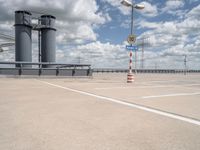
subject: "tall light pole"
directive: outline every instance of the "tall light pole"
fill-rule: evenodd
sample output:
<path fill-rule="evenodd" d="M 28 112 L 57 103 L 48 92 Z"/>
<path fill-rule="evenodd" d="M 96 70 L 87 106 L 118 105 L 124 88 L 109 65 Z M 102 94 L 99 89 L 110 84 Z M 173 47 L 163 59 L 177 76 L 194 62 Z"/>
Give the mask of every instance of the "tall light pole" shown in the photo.
<path fill-rule="evenodd" d="M 129 37 L 133 39 L 132 43 L 131 41 L 130 43 L 132 48 L 134 41 L 135 43 L 135 39 L 136 40 L 134 35 L 133 34 L 133 13 L 134 9 L 144 9 L 144 5 L 138 4 L 134 4 L 134 3 L 127 0 L 122 0 L 121 4 L 127 7 L 131 7 L 131 32 Z M 132 67 L 132 50 L 130 50 L 130 55 L 129 68 L 129 72 L 127 76 L 127 81 L 128 83 L 132 83 L 133 82 Z M 136 69 L 137 67 L 137 63 L 136 65 L 137 61 L 137 53 L 135 49 L 135 73 L 137 73 Z M 128 41 L 130 41 L 129 39 Z"/>
<path fill-rule="evenodd" d="M 121 0 L 121 4 L 127 7 L 131 7 L 131 36 L 133 33 L 133 15 L 134 7 L 136 9 L 140 9 L 140 10 L 145 8 L 145 6 L 140 4 L 134 4 L 134 3 L 127 0 L 123 0 L 122 2 Z"/>

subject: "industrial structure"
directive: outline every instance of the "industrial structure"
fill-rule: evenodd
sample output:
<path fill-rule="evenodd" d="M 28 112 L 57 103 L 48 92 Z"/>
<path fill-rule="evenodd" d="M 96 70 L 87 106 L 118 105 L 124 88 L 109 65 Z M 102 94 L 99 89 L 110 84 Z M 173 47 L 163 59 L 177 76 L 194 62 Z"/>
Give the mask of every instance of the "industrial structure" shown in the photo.
<path fill-rule="evenodd" d="M 15 14 L 15 61 L 20 62 L 32 62 L 32 33 L 31 16 L 32 15 L 30 12 L 26 11 L 16 11 Z M 17 64 L 16 67 L 19 67 Z M 30 66 L 25 66 L 28 67 Z"/>
<path fill-rule="evenodd" d="M 31 20 L 32 15 L 30 12 L 26 11 L 16 11 L 15 14 L 15 50 L 16 48 L 15 57 L 16 55 L 15 60 L 17 62 L 32 62 L 32 30 L 36 30 L 39 32 L 38 35 L 39 61 L 40 62 L 46 62 L 55 63 L 56 61 L 56 51 L 55 53 L 56 45 L 56 36 L 55 31 L 56 33 L 55 24 L 55 17 L 51 15 L 42 15 L 42 16 L 38 18 L 38 24 L 34 25 L 32 23 L 32 18 Z M 42 67 L 44 68 L 53 67 L 49 65 L 44 65 Z"/>
<path fill-rule="evenodd" d="M 73 76 L 91 76 L 92 74 L 91 65 L 87 64 L 72 64 L 56 63 L 56 30 L 55 25 L 56 17 L 48 14 L 44 14 L 37 18 L 38 24 L 32 24 L 32 19 L 37 17 L 32 16 L 32 12 L 19 10 L 15 12 L 15 62 L 0 62 L 0 65 L 8 65 L 12 67 L 0 67 L 0 74 L 13 75 L 38 75 Z M 38 62 L 32 62 L 32 33 L 34 30 L 38 32 Z"/>
<path fill-rule="evenodd" d="M 50 15 L 42 15 L 41 18 L 41 28 L 38 29 L 40 29 L 39 32 L 41 32 L 41 58 L 42 62 L 56 62 L 56 53 L 55 51 L 56 47 L 55 38 L 56 36 L 55 31 L 56 33 L 55 24 L 55 17 Z M 50 66 L 43 66 L 46 67 L 52 67 Z"/>

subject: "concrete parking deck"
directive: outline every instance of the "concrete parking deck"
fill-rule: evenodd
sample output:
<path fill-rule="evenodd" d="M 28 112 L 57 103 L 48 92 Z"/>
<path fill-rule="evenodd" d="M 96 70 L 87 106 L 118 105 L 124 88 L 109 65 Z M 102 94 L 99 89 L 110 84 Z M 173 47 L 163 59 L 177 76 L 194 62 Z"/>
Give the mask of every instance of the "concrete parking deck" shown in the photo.
<path fill-rule="evenodd" d="M 132 84 L 126 84 L 126 74 L 120 73 L 94 74 L 94 78 L 81 78 L 83 79 L 74 78 L 0 78 L 0 149 L 5 150 L 69 150 L 162 150 L 200 150 L 200 74 L 190 74 L 186 75 L 180 74 L 139 74 L 135 76 L 135 82 Z"/>

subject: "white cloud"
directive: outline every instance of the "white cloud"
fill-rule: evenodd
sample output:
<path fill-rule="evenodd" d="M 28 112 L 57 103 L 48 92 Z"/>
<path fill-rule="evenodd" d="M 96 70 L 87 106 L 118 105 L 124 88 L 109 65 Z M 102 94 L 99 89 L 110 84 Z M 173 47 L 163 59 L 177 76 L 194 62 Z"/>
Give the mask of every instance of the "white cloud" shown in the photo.
<path fill-rule="evenodd" d="M 97 35 L 94 31 L 95 26 L 102 24 L 106 24 L 105 23 L 111 20 L 110 16 L 106 13 L 106 14 L 100 11 L 95 0 L 78 0 L 74 1 L 68 0 L 50 0 L 52 1 L 46 0 L 0 0 L 0 14 L 1 12 L 0 22 L 2 23 L 0 27 L 0 31 L 5 31 L 5 27 L 10 28 L 14 23 L 14 11 L 19 9 L 24 10 L 29 10 L 34 12 L 38 12 L 55 15 L 57 19 L 57 26 L 58 30 L 57 34 L 59 40 L 65 40 L 62 42 L 72 42 L 81 41 L 82 43 L 89 40 L 92 41 L 96 40 Z M 5 26 L 7 21 L 9 24 L 9 26 Z M 63 36 L 63 38 L 60 37 Z"/>
<path fill-rule="evenodd" d="M 65 57 L 70 59 L 71 60 L 66 60 L 71 62 L 78 63 L 80 60 L 82 64 L 83 63 L 88 63 L 92 64 L 92 67 L 105 67 L 109 68 L 110 67 L 119 68 L 123 67 L 126 68 L 128 63 L 128 54 L 126 50 L 125 49 L 125 45 L 115 45 L 108 42 L 106 43 L 102 43 L 99 41 L 95 41 L 97 42 L 94 42 L 69 48 L 68 46 L 68 51 L 65 51 L 64 54 Z M 59 60 L 63 59 L 64 58 L 60 57 Z M 61 60 L 64 62 L 66 62 L 67 61 L 65 60 Z"/>
<path fill-rule="evenodd" d="M 200 19 L 200 14 L 199 13 L 200 9 L 200 5 L 198 5 L 198 6 L 192 9 L 186 16 L 187 17 L 193 19 Z"/>
<path fill-rule="evenodd" d="M 177 0 L 173 1 L 167 0 L 169 1 L 166 1 L 165 5 L 166 5 L 164 9 L 168 10 L 180 8 L 184 6 L 185 2 L 181 0 Z"/>
<path fill-rule="evenodd" d="M 137 22 L 137 27 L 138 29 L 143 28 L 155 29 L 159 27 L 160 25 L 160 23 L 154 22 L 149 22 L 145 20 L 141 20 Z"/>
<path fill-rule="evenodd" d="M 148 17 L 154 17 L 158 15 L 158 13 L 157 6 L 155 5 L 153 5 L 149 3 L 144 1 L 144 2 L 139 3 L 142 4 L 146 7 L 142 10 L 137 11 L 140 12 L 141 12 L 142 15 Z"/>
<path fill-rule="evenodd" d="M 196 13 L 200 10 L 200 6 L 197 6 L 190 11 L 191 12 L 186 13 L 184 18 L 181 20 L 176 20 L 165 22 L 151 22 L 144 20 L 140 20 L 137 25 L 139 29 L 143 28 L 148 30 L 139 37 L 140 38 L 144 36 L 146 36 L 150 38 L 150 40 L 151 46 L 147 47 L 147 48 L 149 52 L 148 54 L 151 59 L 148 58 L 148 55 L 146 58 L 148 63 L 160 63 L 160 66 L 166 66 L 172 68 L 182 68 L 184 67 L 183 62 L 184 58 L 183 55 L 187 55 L 189 68 L 196 68 L 200 69 L 200 65 L 198 65 L 200 60 L 200 53 L 199 46 L 200 48 L 200 43 L 198 39 L 200 39 L 199 28 L 200 25 L 199 20 L 199 13 Z M 155 56 L 150 53 L 154 53 L 157 55 Z M 159 61 L 164 60 L 161 62 Z M 167 65 L 170 64 L 172 65 Z"/>
<path fill-rule="evenodd" d="M 176 15 L 180 17 L 182 17 L 183 14 L 184 16 L 184 12 L 183 10 L 179 10 L 184 7 L 185 3 L 185 1 L 181 0 L 168 0 L 165 2 L 165 6 L 162 8 L 161 9 L 161 13 L 167 13 L 172 15 Z"/>
<path fill-rule="evenodd" d="M 43 0 L 34 0 L 36 1 L 28 0 L 0 0 L 0 32 L 12 34 L 14 33 L 13 21 L 14 19 L 14 10 L 19 9 L 25 9 L 39 12 L 43 12 L 57 16 L 56 24 L 57 30 L 57 62 L 76 63 L 80 61 L 83 63 L 92 63 L 92 67 L 103 67 L 128 68 L 128 53 L 125 49 L 126 43 L 119 45 L 109 43 L 103 43 L 97 40 L 99 35 L 95 32 L 96 28 L 105 24 L 111 20 L 109 9 L 110 7 L 106 8 L 107 11 L 100 10 L 95 0 L 78 0 L 74 1 L 70 0 L 55 0 L 51 1 Z M 143 29 L 147 30 L 139 38 L 143 36 L 149 36 L 150 40 L 151 46 L 145 47 L 145 66 L 149 68 L 160 67 L 165 68 L 169 67 L 173 68 L 183 68 L 183 59 L 182 55 L 186 54 L 190 60 L 194 60 L 194 62 L 190 61 L 189 66 L 195 68 L 200 68 L 196 63 L 200 57 L 200 53 L 199 49 L 200 45 L 200 38 L 198 29 L 200 25 L 199 21 L 200 17 L 199 13 L 200 9 L 200 5 L 196 7 L 189 12 L 185 11 L 180 11 L 179 14 L 184 14 L 182 19 L 180 20 L 154 22 L 149 20 L 153 17 L 158 16 L 158 10 L 157 6 L 147 2 L 142 2 L 145 6 L 145 10 L 140 10 L 137 12 L 147 17 L 146 20 L 136 20 L 138 29 Z M 122 12 L 116 15 L 126 14 L 124 15 L 130 14 L 130 9 L 121 5 L 119 0 L 104 0 L 102 1 L 107 2 L 121 11 Z M 162 13 L 168 13 L 175 10 L 175 9 L 182 8 L 184 4 L 177 2 L 176 6 L 172 5 L 172 3 L 166 2 L 165 10 L 167 11 Z M 0 60 L 14 60 L 14 51 L 13 49 L 0 54 Z M 33 45 L 33 51 L 34 61 L 37 61 L 37 45 Z M 123 23 L 124 27 L 128 27 L 130 23 L 130 20 Z M 37 40 L 37 34 L 36 31 L 33 35 L 33 39 Z M 138 51 L 138 59 L 141 59 L 141 53 Z"/>
<path fill-rule="evenodd" d="M 126 15 L 130 14 L 130 9 L 129 9 L 125 6 L 122 5 L 120 0 L 102 0 L 103 2 L 107 2 L 108 3 L 112 6 L 118 9 L 119 9 L 122 14 Z"/>
<path fill-rule="evenodd" d="M 158 15 L 158 13 L 157 6 L 155 5 L 153 5 L 148 2 L 144 1 L 144 2 L 139 3 L 142 4 L 146 7 L 142 10 L 134 10 L 137 11 L 139 14 L 140 12 L 143 16 L 150 17 L 154 17 Z M 120 12 L 124 15 L 130 15 L 131 11 L 131 8 L 129 8 L 125 6 L 123 6 L 120 2 L 122 1 L 118 0 L 103 0 L 103 1 L 108 3 L 112 6 L 115 7 L 120 10 Z"/>
<path fill-rule="evenodd" d="M 62 22 L 58 22 L 59 29 L 57 36 L 57 40 L 58 44 L 60 43 L 64 43 L 68 44 L 77 43 L 77 44 L 86 42 L 87 41 L 95 41 L 97 39 L 97 35 L 94 31 L 92 26 L 90 25 L 92 24 L 80 23 L 76 23 L 72 24 L 64 23 L 61 21 Z"/>

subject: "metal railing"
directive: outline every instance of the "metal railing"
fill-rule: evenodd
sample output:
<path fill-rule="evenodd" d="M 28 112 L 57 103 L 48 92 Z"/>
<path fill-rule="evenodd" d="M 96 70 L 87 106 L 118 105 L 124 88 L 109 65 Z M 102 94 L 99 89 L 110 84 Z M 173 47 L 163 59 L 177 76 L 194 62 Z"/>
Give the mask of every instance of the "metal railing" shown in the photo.
<path fill-rule="evenodd" d="M 35 62 L 0 62 L 0 74 L 7 75 L 42 75 L 69 76 L 92 76 L 92 72 L 91 65 L 89 64 L 70 64 L 60 63 L 42 62 L 41 63 Z"/>
<path fill-rule="evenodd" d="M 193 70 L 177 69 L 137 69 L 137 73 L 200 73 L 200 70 Z M 93 71 L 95 73 L 128 73 L 128 69 L 121 69 L 105 68 L 94 68 Z M 131 70 L 134 72 L 135 72 L 135 69 Z"/>

